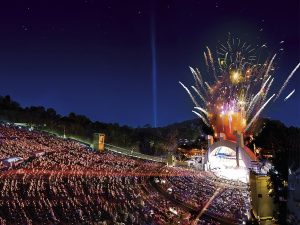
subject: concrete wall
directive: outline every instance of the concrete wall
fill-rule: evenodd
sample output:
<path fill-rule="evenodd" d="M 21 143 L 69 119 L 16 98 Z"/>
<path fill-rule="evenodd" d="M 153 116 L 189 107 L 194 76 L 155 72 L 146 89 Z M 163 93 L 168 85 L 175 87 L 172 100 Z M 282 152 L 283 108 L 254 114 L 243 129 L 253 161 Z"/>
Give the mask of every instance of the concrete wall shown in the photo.
<path fill-rule="evenodd" d="M 250 174 L 250 180 L 251 200 L 251 204 L 253 212 L 256 218 L 263 219 L 269 219 L 273 217 L 273 214 L 275 207 L 273 200 L 273 198 L 269 196 L 269 190 L 267 186 L 268 184 L 269 177 L 265 175 L 258 175 L 252 172 Z"/>

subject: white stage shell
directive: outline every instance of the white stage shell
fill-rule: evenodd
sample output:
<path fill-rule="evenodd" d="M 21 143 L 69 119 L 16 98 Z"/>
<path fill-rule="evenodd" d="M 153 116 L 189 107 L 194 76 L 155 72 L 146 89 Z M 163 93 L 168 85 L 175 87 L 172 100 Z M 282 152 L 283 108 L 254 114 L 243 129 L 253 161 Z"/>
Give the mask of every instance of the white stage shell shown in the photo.
<path fill-rule="evenodd" d="M 249 170 L 252 166 L 253 161 L 256 161 L 256 158 L 253 152 L 249 148 L 237 146 L 237 143 L 232 141 L 226 140 L 221 140 L 216 142 L 210 146 L 206 160 L 208 168 L 218 176 L 222 177 L 226 179 L 234 180 L 238 180 L 244 182 L 248 182 L 249 178 Z M 239 166 L 237 166 L 236 154 L 237 148 L 238 150 L 239 162 Z"/>

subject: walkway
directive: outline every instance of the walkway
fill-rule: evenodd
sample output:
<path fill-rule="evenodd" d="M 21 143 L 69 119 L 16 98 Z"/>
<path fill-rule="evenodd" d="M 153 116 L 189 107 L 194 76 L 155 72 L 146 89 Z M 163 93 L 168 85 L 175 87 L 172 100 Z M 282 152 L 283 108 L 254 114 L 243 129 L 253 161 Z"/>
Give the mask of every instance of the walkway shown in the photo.
<path fill-rule="evenodd" d="M 110 151 L 126 155 L 127 156 L 133 157 L 136 158 L 148 160 L 156 162 L 158 162 L 162 163 L 166 161 L 166 159 L 162 157 L 157 157 L 144 154 L 138 152 L 132 151 L 128 149 L 123 148 L 109 144 L 105 143 L 105 149 Z"/>

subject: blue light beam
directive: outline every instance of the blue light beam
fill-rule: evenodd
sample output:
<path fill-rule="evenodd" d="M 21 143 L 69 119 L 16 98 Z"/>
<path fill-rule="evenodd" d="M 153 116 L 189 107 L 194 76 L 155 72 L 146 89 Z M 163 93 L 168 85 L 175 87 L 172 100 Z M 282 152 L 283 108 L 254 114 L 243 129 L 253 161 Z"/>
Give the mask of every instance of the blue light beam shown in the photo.
<path fill-rule="evenodd" d="M 152 15 L 151 20 L 151 48 L 152 66 L 152 92 L 153 116 L 153 126 L 156 127 L 157 127 L 157 73 L 156 54 L 156 43 L 155 24 L 155 20 L 154 15 Z"/>

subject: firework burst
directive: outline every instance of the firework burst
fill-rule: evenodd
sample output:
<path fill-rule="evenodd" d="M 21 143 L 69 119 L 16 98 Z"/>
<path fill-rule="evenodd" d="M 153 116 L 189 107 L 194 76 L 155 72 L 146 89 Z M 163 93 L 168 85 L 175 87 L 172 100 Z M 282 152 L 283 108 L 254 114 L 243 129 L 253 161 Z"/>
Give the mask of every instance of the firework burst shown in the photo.
<path fill-rule="evenodd" d="M 267 46 L 264 44 L 259 48 L 255 48 L 237 38 L 229 36 L 225 43 L 219 43 L 215 56 L 208 46 L 204 54 L 205 70 L 209 77 L 205 82 L 199 69 L 190 67 L 195 83 L 190 89 L 181 82 L 179 82 L 189 95 L 195 106 L 193 112 L 207 125 L 212 127 L 216 133 L 223 132 L 230 139 L 235 139 L 234 131 L 243 133 L 249 131 L 263 110 L 269 103 L 272 99 L 276 100 L 281 94 L 296 71 L 299 67 L 299 63 L 288 77 L 276 95 L 275 92 L 269 96 L 270 89 L 274 80 L 274 73 L 275 69 L 274 62 L 276 54 L 271 57 L 266 57 L 265 60 L 260 59 L 261 50 Z"/>

